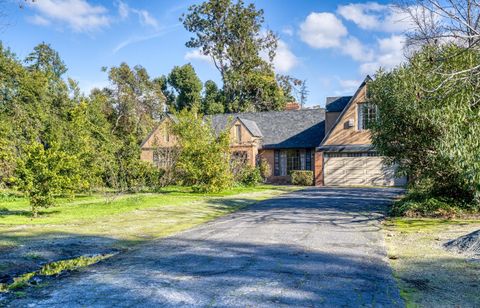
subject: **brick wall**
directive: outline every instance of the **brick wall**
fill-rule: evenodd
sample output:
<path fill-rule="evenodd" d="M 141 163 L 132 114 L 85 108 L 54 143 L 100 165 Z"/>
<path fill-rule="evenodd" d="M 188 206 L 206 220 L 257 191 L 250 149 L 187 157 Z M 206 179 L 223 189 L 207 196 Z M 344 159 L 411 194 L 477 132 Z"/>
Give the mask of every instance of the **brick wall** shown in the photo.
<path fill-rule="evenodd" d="M 314 157 L 314 172 L 315 186 L 324 186 L 323 175 L 323 152 L 317 152 L 316 150 Z"/>

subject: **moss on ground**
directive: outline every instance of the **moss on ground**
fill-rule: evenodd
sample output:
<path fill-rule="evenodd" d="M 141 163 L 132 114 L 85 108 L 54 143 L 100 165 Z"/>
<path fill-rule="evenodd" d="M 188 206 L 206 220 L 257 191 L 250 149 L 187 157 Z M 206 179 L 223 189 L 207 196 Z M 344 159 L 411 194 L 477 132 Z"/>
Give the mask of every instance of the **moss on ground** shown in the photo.
<path fill-rule="evenodd" d="M 407 307 L 437 307 L 441 306 L 464 307 L 480 307 L 480 298 L 477 291 L 480 287 L 480 260 L 474 261 L 465 256 L 447 251 L 442 246 L 445 242 L 478 229 L 480 229 L 480 220 L 411 219 L 405 218 L 388 219 L 384 224 L 385 239 L 388 250 L 389 261 L 393 269 Z"/>

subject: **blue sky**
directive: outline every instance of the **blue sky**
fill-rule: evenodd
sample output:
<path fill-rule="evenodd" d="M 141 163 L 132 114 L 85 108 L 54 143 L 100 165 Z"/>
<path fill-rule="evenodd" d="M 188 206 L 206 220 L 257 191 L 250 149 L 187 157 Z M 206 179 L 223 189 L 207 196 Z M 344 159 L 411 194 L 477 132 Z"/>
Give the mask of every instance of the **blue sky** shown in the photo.
<path fill-rule="evenodd" d="M 0 39 L 22 59 L 40 42 L 45 41 L 58 51 L 69 69 L 67 76 L 77 80 L 84 91 L 108 85 L 107 75 L 100 70 L 104 66 L 110 67 L 125 62 L 132 66 L 138 64 L 144 66 L 152 76 L 168 74 L 174 65 L 192 63 L 203 82 L 209 79 L 219 82 L 219 74 L 208 59 L 195 50 L 188 49 L 185 44 L 190 35 L 179 22 L 180 15 L 187 10 L 188 6 L 199 1 L 182 1 L 166 0 L 158 1 L 136 0 L 110 1 L 88 0 L 38 0 L 34 3 L 19 8 L 20 0 L 11 0 L 2 7 L 8 14 L 6 25 L 0 33 Z M 390 68 L 403 61 L 404 32 L 409 24 L 404 15 L 386 2 L 328 1 L 297 0 L 293 1 L 279 0 L 275 1 L 259 0 L 254 1 L 257 7 L 265 10 L 265 27 L 278 33 L 280 40 L 275 64 L 277 72 L 306 80 L 310 93 L 307 105 L 324 105 L 326 96 L 351 94 L 367 74 L 372 74 L 379 66 Z"/>

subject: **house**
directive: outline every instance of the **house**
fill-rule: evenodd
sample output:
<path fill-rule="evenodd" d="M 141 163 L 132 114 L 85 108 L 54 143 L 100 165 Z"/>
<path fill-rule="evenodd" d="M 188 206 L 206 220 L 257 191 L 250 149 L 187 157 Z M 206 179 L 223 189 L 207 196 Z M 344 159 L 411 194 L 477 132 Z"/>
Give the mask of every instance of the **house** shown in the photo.
<path fill-rule="evenodd" d="M 316 186 L 354 186 L 371 185 L 400 186 L 406 184 L 406 178 L 394 178 L 394 167 L 384 165 L 382 159 L 372 147 L 368 124 L 376 120 L 376 107 L 366 102 L 366 86 L 371 77 L 367 77 L 353 96 L 328 97 L 325 108 L 307 109 L 288 108 L 290 110 L 249 113 L 223 114 L 210 116 L 211 125 L 217 132 L 230 129 L 232 156 L 253 166 L 263 159 L 270 165 L 273 174 L 267 181 L 275 183 L 284 183 L 289 181 L 289 171 L 294 170 L 312 170 Z M 168 134 L 168 124 L 175 120 L 169 115 L 150 135 L 142 145 L 142 159 L 161 165 L 168 158 L 166 154 L 158 154 L 153 150 L 157 147 L 162 149 L 161 153 L 175 146 L 175 137 Z"/>

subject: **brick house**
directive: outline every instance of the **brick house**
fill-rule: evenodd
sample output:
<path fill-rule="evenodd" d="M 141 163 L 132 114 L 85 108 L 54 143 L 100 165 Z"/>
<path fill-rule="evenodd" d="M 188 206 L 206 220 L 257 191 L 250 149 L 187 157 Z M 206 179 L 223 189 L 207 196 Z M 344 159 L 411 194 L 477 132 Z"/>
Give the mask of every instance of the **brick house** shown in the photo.
<path fill-rule="evenodd" d="M 230 128 L 232 156 L 243 159 L 252 166 L 264 158 L 271 167 L 272 175 L 267 181 L 274 183 L 284 183 L 289 181 L 289 171 L 294 170 L 313 170 L 316 186 L 350 186 L 373 185 L 396 186 L 406 185 L 406 178 L 394 178 L 394 168 L 385 166 L 371 144 L 368 123 L 376 119 L 376 107 L 366 102 L 366 83 L 371 79 L 367 76 L 353 96 L 328 97 L 325 108 L 309 109 L 290 108 L 290 110 L 265 112 L 229 114 L 222 114 L 210 116 L 213 128 L 218 132 Z M 168 134 L 168 124 L 176 120 L 169 115 L 146 139 L 142 146 L 142 159 L 161 165 L 166 155 L 155 154 L 154 145 L 167 149 L 176 145 L 175 137 Z"/>

